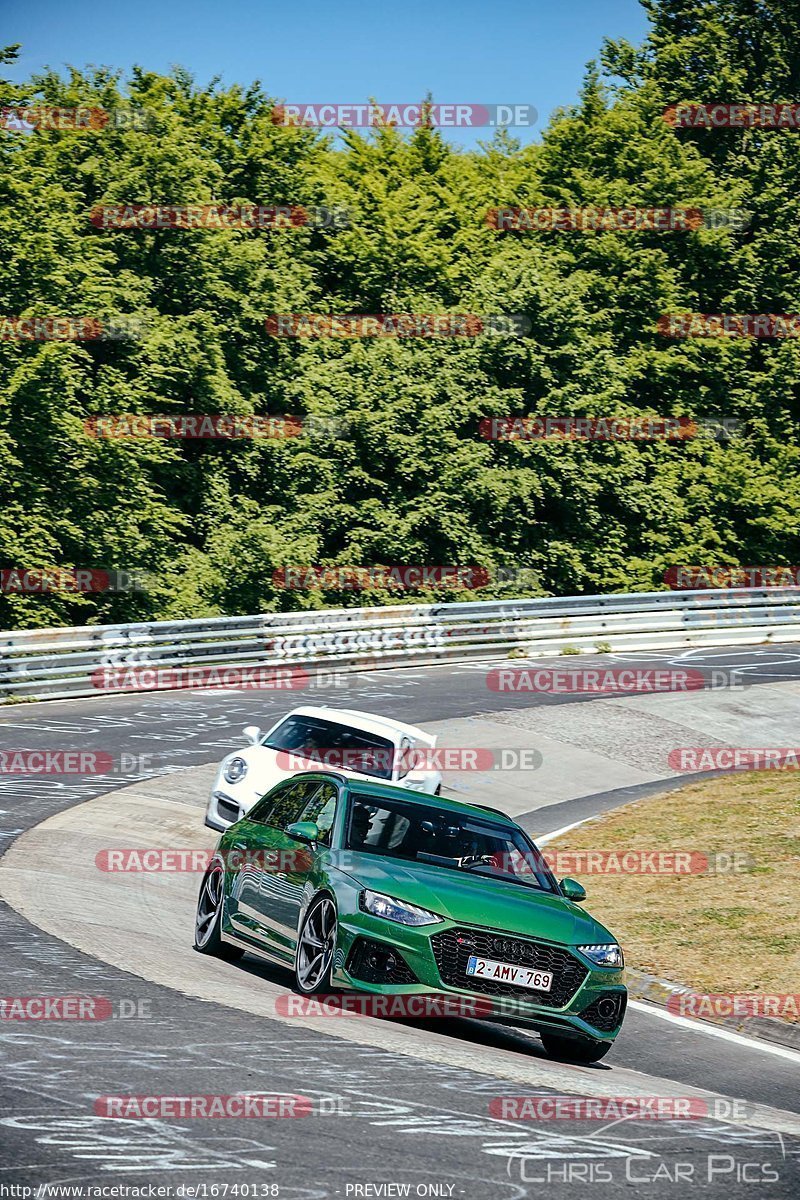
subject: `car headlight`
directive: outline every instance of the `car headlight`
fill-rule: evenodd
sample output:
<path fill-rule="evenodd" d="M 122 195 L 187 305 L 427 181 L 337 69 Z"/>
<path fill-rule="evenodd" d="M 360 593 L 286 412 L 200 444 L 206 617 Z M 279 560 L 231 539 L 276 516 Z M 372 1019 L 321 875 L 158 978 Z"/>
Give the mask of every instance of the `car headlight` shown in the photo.
<path fill-rule="evenodd" d="M 599 944 L 581 945 L 577 947 L 584 956 L 597 965 L 607 967 L 624 967 L 623 953 L 620 946 L 614 942 L 609 944 Z"/>
<path fill-rule="evenodd" d="M 440 922 L 443 918 L 437 914 L 411 904 L 395 899 L 390 896 L 365 889 L 361 897 L 361 904 L 364 910 L 374 915 L 406 925 L 413 926 L 420 926 Z"/>
<path fill-rule="evenodd" d="M 248 765 L 244 759 L 238 756 L 231 759 L 226 765 L 223 771 L 223 777 L 229 784 L 234 784 L 240 781 L 246 774 L 248 769 Z"/>

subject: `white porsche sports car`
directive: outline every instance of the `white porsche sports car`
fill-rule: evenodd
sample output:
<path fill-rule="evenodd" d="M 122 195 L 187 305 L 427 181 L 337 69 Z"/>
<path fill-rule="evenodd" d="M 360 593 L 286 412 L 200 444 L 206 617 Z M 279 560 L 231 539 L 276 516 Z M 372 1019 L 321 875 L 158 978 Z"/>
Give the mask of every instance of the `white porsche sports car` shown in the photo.
<path fill-rule="evenodd" d="M 244 732 L 250 743 L 245 749 L 232 752 L 222 760 L 213 784 L 205 818 L 206 826 L 222 832 L 246 814 L 265 793 L 279 781 L 298 772 L 325 766 L 349 776 L 379 779 L 422 792 L 439 795 L 442 779 L 440 772 L 431 768 L 429 752 L 436 746 L 436 736 L 402 722 L 358 711 L 309 706 L 297 708 L 282 718 L 265 733 L 256 726 L 245 727 Z"/>

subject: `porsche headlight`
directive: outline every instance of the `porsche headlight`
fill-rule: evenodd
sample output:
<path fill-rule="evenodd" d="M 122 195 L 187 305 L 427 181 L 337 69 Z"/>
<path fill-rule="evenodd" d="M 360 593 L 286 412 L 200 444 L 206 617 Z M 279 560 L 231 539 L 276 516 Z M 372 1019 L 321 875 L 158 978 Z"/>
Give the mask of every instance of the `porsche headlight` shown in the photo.
<path fill-rule="evenodd" d="M 235 784 L 245 777 L 248 769 L 248 765 L 244 759 L 238 756 L 231 759 L 226 765 L 223 771 L 223 776 L 226 781 L 231 784 Z"/>
<path fill-rule="evenodd" d="M 596 965 L 607 967 L 624 967 L 623 953 L 620 946 L 614 942 L 609 944 L 594 944 L 577 946 L 581 953 Z"/>
<path fill-rule="evenodd" d="M 395 899 L 390 896 L 365 889 L 361 896 L 361 905 L 364 910 L 374 915 L 409 926 L 420 926 L 440 922 L 443 918 L 432 912 L 408 903 Z"/>

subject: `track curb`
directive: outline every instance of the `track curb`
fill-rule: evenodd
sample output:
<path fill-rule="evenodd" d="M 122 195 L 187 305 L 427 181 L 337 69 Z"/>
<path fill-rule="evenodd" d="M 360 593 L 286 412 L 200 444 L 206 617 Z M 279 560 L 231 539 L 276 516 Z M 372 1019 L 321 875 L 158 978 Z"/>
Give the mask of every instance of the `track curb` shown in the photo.
<path fill-rule="evenodd" d="M 800 1050 L 800 1023 L 791 1023 L 773 1017 L 753 1016 L 707 1016 L 699 1017 L 687 1012 L 686 1017 L 694 1021 L 701 1021 L 727 1028 L 740 1034 Z M 684 998 L 688 1001 L 701 995 L 690 988 L 679 984 L 675 984 L 634 968 L 626 968 L 626 980 L 629 998 L 645 1001 L 672 1011 L 676 1006 L 676 998 Z M 682 1015 L 679 1009 L 674 1015 Z"/>

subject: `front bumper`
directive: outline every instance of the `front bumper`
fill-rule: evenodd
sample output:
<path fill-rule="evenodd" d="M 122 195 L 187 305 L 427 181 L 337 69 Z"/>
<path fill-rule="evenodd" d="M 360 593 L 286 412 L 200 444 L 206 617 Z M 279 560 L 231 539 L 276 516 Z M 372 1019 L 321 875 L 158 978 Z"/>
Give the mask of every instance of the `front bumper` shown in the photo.
<path fill-rule="evenodd" d="M 204 822 L 207 827 L 219 832 L 224 832 L 233 824 L 240 819 L 243 814 L 243 809 L 239 802 L 225 792 L 215 787 L 212 791 L 207 808 Z"/>
<path fill-rule="evenodd" d="M 465 998 L 462 1015 L 512 1024 L 610 1043 L 618 1035 L 624 1016 L 627 998 L 623 968 L 598 968 L 584 959 L 576 949 L 541 939 L 447 921 L 424 927 L 408 927 L 362 912 L 339 915 L 339 938 L 334 964 L 334 985 L 380 995 L 396 995 Z M 507 948 L 507 960 L 513 961 L 520 943 L 555 974 L 550 994 L 536 993 L 508 984 L 490 984 L 481 980 L 478 988 L 459 970 L 464 958 L 446 960 L 441 945 L 452 945 L 459 936 L 468 941 L 472 934 L 474 946 L 464 945 L 465 956 L 472 950 L 481 954 L 488 939 L 503 939 Z"/>

